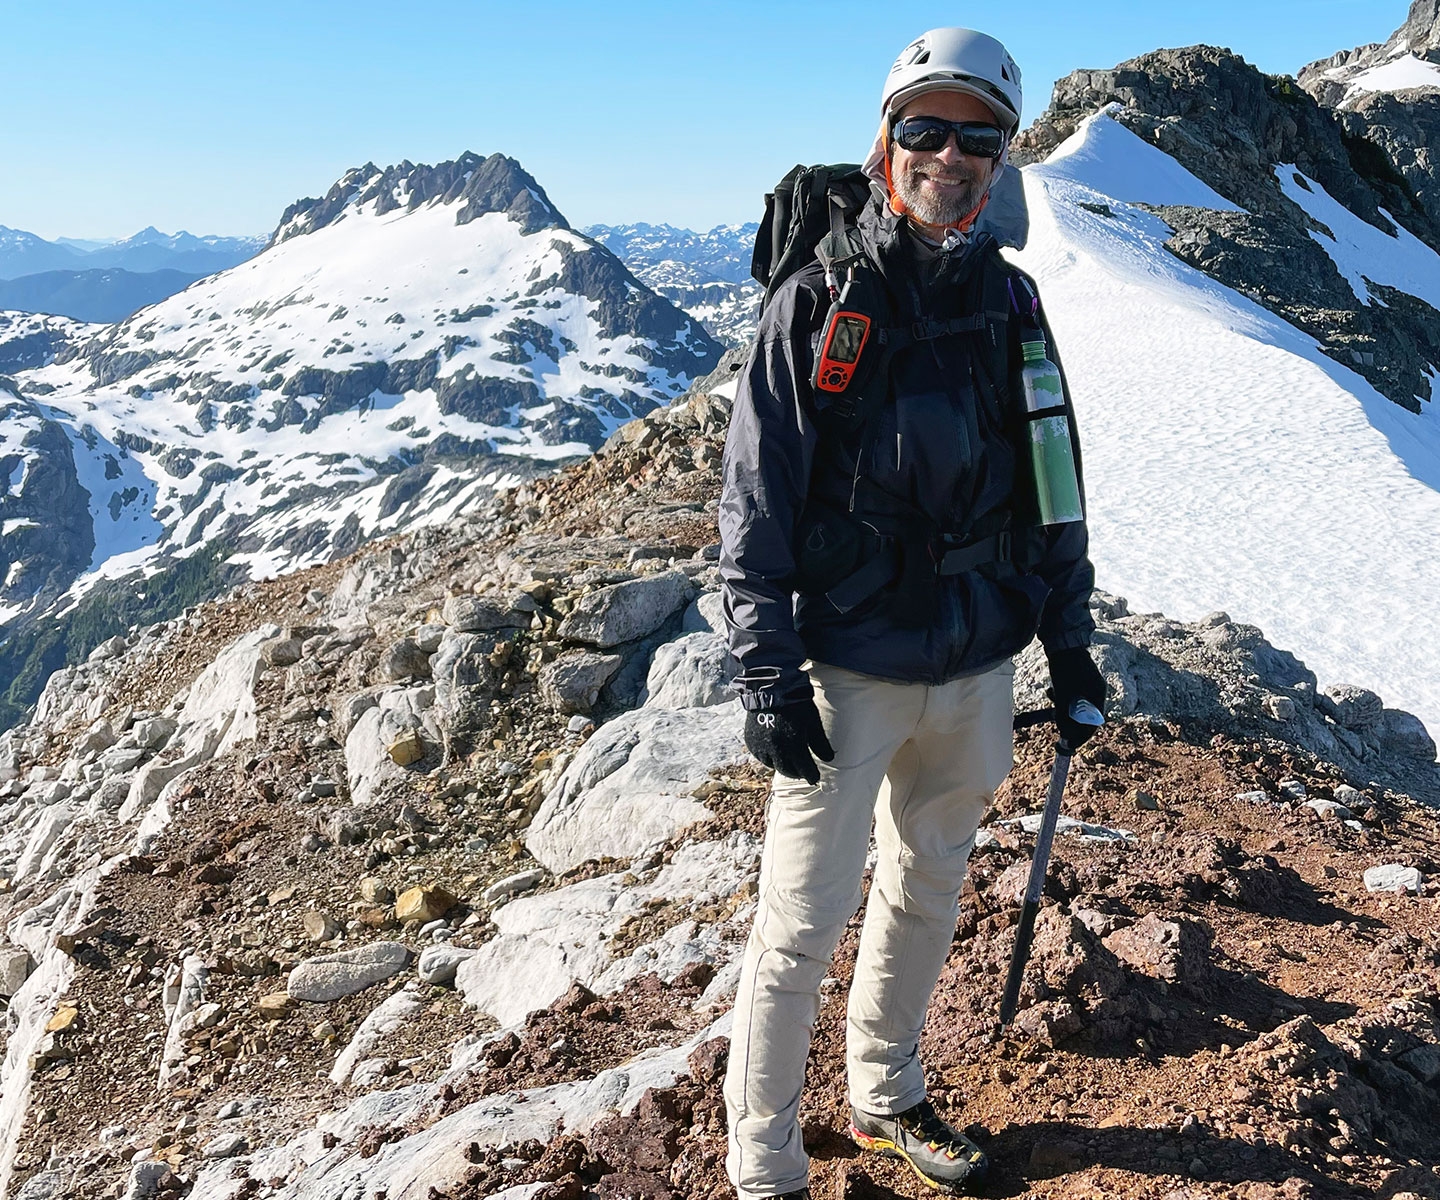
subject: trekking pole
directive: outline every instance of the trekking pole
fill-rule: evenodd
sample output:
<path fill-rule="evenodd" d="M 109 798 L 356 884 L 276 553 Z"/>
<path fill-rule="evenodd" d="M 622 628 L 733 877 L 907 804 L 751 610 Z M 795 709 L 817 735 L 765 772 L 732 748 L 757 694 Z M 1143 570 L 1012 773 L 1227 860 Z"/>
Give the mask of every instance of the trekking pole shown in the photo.
<path fill-rule="evenodd" d="M 1008 1025 L 1017 1011 L 1020 991 L 1033 939 L 1035 921 L 1039 908 L 1073 750 L 1062 737 L 1058 743 L 1046 800 L 1026 888 L 1019 927 L 1000 1007 L 1000 1023 L 1003 1028 Z M 1086 700 L 1078 700 L 1070 708 L 1070 718 L 1080 724 L 1099 726 L 1104 723 L 1103 714 Z M 1021 729 L 1022 718 L 1029 724 L 1040 723 L 1030 717 L 1044 718 L 1037 713 L 1016 718 L 1016 727 Z M 1054 716 L 1054 710 L 1041 710 L 1048 716 Z"/>

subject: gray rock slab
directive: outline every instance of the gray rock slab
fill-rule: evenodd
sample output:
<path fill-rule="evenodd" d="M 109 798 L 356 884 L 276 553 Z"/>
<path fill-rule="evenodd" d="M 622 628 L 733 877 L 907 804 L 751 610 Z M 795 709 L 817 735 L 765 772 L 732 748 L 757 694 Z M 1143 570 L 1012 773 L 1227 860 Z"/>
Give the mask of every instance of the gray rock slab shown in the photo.
<path fill-rule="evenodd" d="M 744 713 L 737 701 L 706 708 L 631 711 L 600 727 L 584 745 L 546 797 L 527 832 L 526 846 L 538 861 L 556 874 L 598 856 L 629 857 L 672 836 L 683 826 L 709 817 L 710 812 L 690 794 L 715 771 L 745 760 L 747 754 L 743 742 Z"/>
<path fill-rule="evenodd" d="M 494 596 L 462 595 L 451 597 L 445 601 L 442 611 L 443 622 L 458 632 L 479 632 L 528 627 L 531 614 L 518 610 L 509 600 Z"/>
<path fill-rule="evenodd" d="M 1363 878 L 1366 889 L 1371 892 L 1418 892 L 1423 882 L 1422 874 L 1418 869 L 1397 864 L 1385 864 L 1365 869 Z"/>
<path fill-rule="evenodd" d="M 546 870 L 539 868 L 533 868 L 512 875 L 495 882 L 485 889 L 482 898 L 486 904 L 493 904 L 500 900 L 532 890 L 546 877 Z"/>
<path fill-rule="evenodd" d="M 642 696 L 642 705 L 657 709 L 677 709 L 714 706 L 735 698 L 728 685 L 738 672 L 738 664 L 731 656 L 725 639 L 721 634 L 710 632 L 695 632 L 661 645 L 654 654 Z"/>
<path fill-rule="evenodd" d="M 380 942 L 309 959 L 299 964 L 291 971 L 286 990 L 293 998 L 304 1001 L 322 1003 L 348 996 L 394 976 L 409 964 L 412 951 L 396 942 Z"/>
<path fill-rule="evenodd" d="M 589 713 L 597 701 L 601 691 L 624 663 L 624 656 L 602 654 L 590 651 L 573 651 L 562 655 L 541 669 L 538 680 L 541 697 L 550 708 L 561 713 Z"/>
<path fill-rule="evenodd" d="M 559 633 L 562 638 L 607 648 L 642 638 L 654 632 L 692 596 L 693 588 L 689 578 L 681 572 L 672 570 L 597 589 L 580 597 L 574 608 L 560 624 Z"/>

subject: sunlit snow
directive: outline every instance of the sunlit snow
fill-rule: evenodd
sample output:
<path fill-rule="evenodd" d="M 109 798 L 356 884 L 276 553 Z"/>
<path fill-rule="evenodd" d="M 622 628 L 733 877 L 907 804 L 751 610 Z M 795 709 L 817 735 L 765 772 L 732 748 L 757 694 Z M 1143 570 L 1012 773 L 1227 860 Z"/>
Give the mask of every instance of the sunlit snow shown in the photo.
<path fill-rule="evenodd" d="M 1084 447 L 1093 553 L 1100 587 L 1129 597 L 1133 607 L 1191 620 L 1217 609 L 1260 627 L 1275 644 L 1298 653 L 1325 686 L 1344 682 L 1366 686 L 1440 730 L 1440 679 L 1432 653 L 1440 632 L 1440 421 L 1433 401 L 1417 416 L 1388 401 L 1359 376 L 1326 357 L 1309 336 L 1181 262 L 1162 247 L 1170 231 L 1158 218 L 1123 201 L 1153 199 L 1175 188 L 1174 164 L 1103 114 L 1084 124 L 1057 160 L 1024 168 L 1033 235 L 1016 262 L 1037 275 L 1073 387 Z M 1153 184 L 1144 177 L 1152 164 L 1161 170 Z M 1081 205 L 1109 208 L 1108 218 Z"/>
<path fill-rule="evenodd" d="M 1406 54 L 1388 62 L 1366 69 L 1348 80 L 1349 88 L 1344 98 L 1345 103 L 1352 102 L 1361 95 L 1377 92 L 1390 92 L 1429 87 L 1440 87 L 1440 65 Z"/>

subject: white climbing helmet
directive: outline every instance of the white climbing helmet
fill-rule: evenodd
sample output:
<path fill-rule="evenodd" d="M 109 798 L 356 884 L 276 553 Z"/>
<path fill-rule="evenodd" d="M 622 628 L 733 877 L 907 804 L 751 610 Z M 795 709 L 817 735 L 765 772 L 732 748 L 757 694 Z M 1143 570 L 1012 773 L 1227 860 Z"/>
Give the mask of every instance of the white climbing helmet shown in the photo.
<path fill-rule="evenodd" d="M 935 90 L 961 91 L 976 96 L 992 109 L 1009 139 L 1018 131 L 1023 100 L 1020 69 L 1001 42 L 983 33 L 963 28 L 941 28 L 928 31 L 905 47 L 892 66 L 882 93 L 881 112 L 884 119 L 917 96 Z"/>

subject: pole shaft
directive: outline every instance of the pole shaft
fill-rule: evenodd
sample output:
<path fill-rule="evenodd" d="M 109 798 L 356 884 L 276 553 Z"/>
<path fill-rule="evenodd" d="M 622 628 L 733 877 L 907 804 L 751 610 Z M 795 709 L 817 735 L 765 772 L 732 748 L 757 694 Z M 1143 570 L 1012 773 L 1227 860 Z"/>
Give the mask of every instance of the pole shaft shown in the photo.
<path fill-rule="evenodd" d="M 1062 742 L 1053 765 L 1046 802 L 1029 873 L 1017 936 L 1002 997 L 1000 1016 L 1001 1026 L 1008 1025 L 1017 1010 L 1020 990 L 1033 939 L 1034 925 L 1039 909 L 1071 758 L 1068 746 Z"/>

